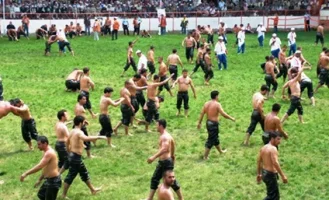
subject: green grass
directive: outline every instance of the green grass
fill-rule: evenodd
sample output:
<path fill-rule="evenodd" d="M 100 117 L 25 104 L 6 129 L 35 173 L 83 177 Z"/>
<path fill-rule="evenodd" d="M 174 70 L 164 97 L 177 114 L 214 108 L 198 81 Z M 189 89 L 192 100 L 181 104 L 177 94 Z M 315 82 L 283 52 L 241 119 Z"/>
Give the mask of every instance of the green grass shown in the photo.
<path fill-rule="evenodd" d="M 256 157 L 262 145 L 261 130 L 259 125 L 251 139 L 251 147 L 240 147 L 250 120 L 251 108 L 251 96 L 264 82 L 259 65 L 270 52 L 269 46 L 258 48 L 256 35 L 247 35 L 246 44 L 246 54 L 238 55 L 232 46 L 235 40 L 234 35 L 229 35 L 228 56 L 228 71 L 219 71 L 215 67 L 215 77 L 209 86 L 203 86 L 203 73 L 199 70 L 193 78 L 197 93 L 197 99 L 190 98 L 190 115 L 188 119 L 175 116 L 176 110 L 175 106 L 176 98 L 172 98 L 164 91 L 165 101 L 161 106 L 160 115 L 168 121 L 168 130 L 175 138 L 177 146 L 176 176 L 181 185 L 186 200 L 207 200 L 230 199 L 234 200 L 261 199 L 265 196 L 265 184 L 256 185 Z M 96 85 L 95 91 L 91 92 L 91 100 L 95 111 L 99 112 L 99 99 L 105 86 L 115 87 L 113 98 L 117 98 L 125 80 L 133 75 L 131 68 L 124 78 L 118 78 L 125 63 L 127 42 L 135 38 L 120 36 L 118 41 L 112 41 L 108 38 L 102 37 L 97 43 L 90 37 L 76 38 L 69 41 L 77 56 L 58 56 L 56 43 L 52 47 L 52 56 L 43 57 L 44 41 L 28 40 L 22 39 L 18 42 L 9 42 L 4 38 L 0 38 L 0 74 L 3 79 L 6 99 L 19 97 L 29 106 L 32 114 L 36 121 L 39 133 L 48 136 L 52 147 L 55 142 L 54 125 L 57 111 L 64 108 L 68 110 L 72 117 L 77 94 L 65 92 L 64 80 L 74 67 L 90 66 L 91 76 Z M 316 107 L 311 107 L 305 91 L 303 101 L 305 125 L 298 124 L 297 113 L 293 114 L 283 127 L 291 137 L 280 145 L 280 163 L 290 182 L 285 185 L 280 181 L 280 191 L 283 200 L 297 199 L 308 200 L 329 198 L 329 182 L 327 176 L 328 162 L 328 118 L 329 94 L 327 88 L 321 88 L 316 96 Z M 90 173 L 92 183 L 96 186 L 103 185 L 103 191 L 93 197 L 78 176 L 70 188 L 68 195 L 71 199 L 91 199 L 136 200 L 148 196 L 150 182 L 156 163 L 149 165 L 145 160 L 157 151 L 158 134 L 153 124 L 151 134 L 145 133 L 142 126 L 131 130 L 135 137 L 123 137 L 123 129 L 119 130 L 119 136 L 112 139 L 117 148 L 111 149 L 106 146 L 105 141 L 98 142 L 98 146 L 91 150 L 98 158 L 84 161 Z M 22 183 L 18 180 L 22 173 L 36 164 L 43 155 L 37 150 L 26 152 L 27 145 L 23 141 L 20 130 L 20 119 L 11 114 L 0 121 L 1 132 L 0 143 L 0 171 L 5 172 L 0 178 L 6 182 L 0 186 L 0 199 L 36 199 L 37 189 L 32 188 L 39 174 L 31 175 Z M 201 160 L 207 135 L 204 124 L 200 131 L 196 129 L 197 121 L 201 107 L 207 101 L 211 90 L 220 90 L 220 101 L 225 111 L 237 119 L 236 123 L 222 119 L 220 137 L 222 146 L 229 150 L 224 156 L 212 149 L 209 161 L 205 162 Z M 172 48 L 178 48 L 178 52 L 184 62 L 184 66 L 191 71 L 193 66 L 186 63 L 184 50 L 180 45 L 183 35 L 167 35 L 162 37 L 154 35 L 152 39 L 140 39 L 133 49 L 146 52 L 151 44 L 156 46 L 156 56 L 168 56 Z M 315 33 L 298 33 L 297 44 L 303 47 L 303 56 L 313 64 L 313 69 L 305 73 L 313 80 L 314 88 L 318 82 L 315 76 L 315 67 L 321 47 L 313 47 Z M 290 102 L 281 100 L 279 94 L 283 84 L 280 78 L 277 98 L 266 101 L 265 112 L 269 113 L 273 103 L 279 102 L 282 106 L 280 117 L 287 111 Z M 99 121 L 88 116 L 90 124 L 88 128 L 91 134 L 96 135 L 100 129 Z M 119 108 L 111 108 L 112 124 L 114 125 L 122 118 Z M 286 33 L 279 33 L 279 36 L 285 44 Z M 265 44 L 267 44 L 270 37 L 268 33 Z M 212 62 L 216 63 L 215 57 Z"/>

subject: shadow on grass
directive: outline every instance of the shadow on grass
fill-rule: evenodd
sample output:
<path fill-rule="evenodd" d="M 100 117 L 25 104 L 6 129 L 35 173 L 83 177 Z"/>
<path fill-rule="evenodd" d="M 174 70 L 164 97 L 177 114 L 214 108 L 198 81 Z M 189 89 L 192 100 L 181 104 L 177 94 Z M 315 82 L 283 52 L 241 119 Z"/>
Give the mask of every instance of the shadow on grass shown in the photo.
<path fill-rule="evenodd" d="M 21 153 L 28 153 L 32 151 L 26 150 L 20 150 L 22 149 L 12 152 L 4 152 L 0 153 L 0 158 L 6 158 L 6 157 L 15 155 Z"/>

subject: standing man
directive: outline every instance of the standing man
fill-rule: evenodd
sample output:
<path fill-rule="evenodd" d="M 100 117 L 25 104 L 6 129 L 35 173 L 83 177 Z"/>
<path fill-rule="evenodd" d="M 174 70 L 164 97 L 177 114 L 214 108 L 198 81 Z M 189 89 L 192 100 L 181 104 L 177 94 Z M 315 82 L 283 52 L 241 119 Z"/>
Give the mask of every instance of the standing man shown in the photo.
<path fill-rule="evenodd" d="M 283 86 L 282 91 L 282 98 L 284 99 L 286 98 L 284 94 L 285 94 L 285 88 L 289 87 L 291 91 L 291 95 L 290 100 L 291 102 L 290 107 L 287 112 L 281 120 L 282 125 L 286 119 L 292 114 L 293 114 L 296 109 L 298 110 L 298 116 L 299 120 L 302 124 L 304 123 L 303 118 L 303 108 L 301 104 L 301 92 L 300 83 L 301 75 L 303 71 L 303 68 L 299 69 L 299 72 L 297 68 L 292 68 L 291 71 L 292 79 L 290 80 Z"/>
<path fill-rule="evenodd" d="M 276 58 L 278 59 L 279 57 L 280 50 L 281 46 L 281 42 L 280 37 L 279 39 L 275 33 L 274 34 L 273 32 L 272 37 L 269 42 L 269 46 L 271 47 L 271 55 L 272 55 Z"/>
<path fill-rule="evenodd" d="M 219 36 L 218 41 L 215 46 L 215 51 L 214 49 L 218 62 L 218 69 L 221 70 L 222 70 L 222 65 L 220 64 L 223 64 L 225 71 L 227 68 L 227 56 L 226 58 L 227 50 L 225 44 L 223 41 L 224 38 L 221 36 Z"/>
<path fill-rule="evenodd" d="M 190 76 L 191 78 L 193 74 L 198 71 L 198 69 L 200 66 L 202 70 L 205 71 L 204 68 L 204 63 L 203 56 L 205 52 L 204 44 L 203 45 L 202 43 L 198 49 L 196 63 L 192 73 Z"/>
<path fill-rule="evenodd" d="M 187 15 L 184 15 L 182 20 L 181 21 L 181 25 L 180 23 L 181 29 L 181 33 L 186 35 L 187 32 L 188 20 L 186 16 Z"/>
<path fill-rule="evenodd" d="M 258 26 L 256 32 L 257 30 L 257 35 L 260 48 L 261 47 L 263 47 L 264 46 L 264 42 L 266 29 L 261 22 Z"/>
<path fill-rule="evenodd" d="M 329 88 L 329 50 L 326 50 L 325 53 L 325 55 L 320 57 L 319 62 L 319 76 L 318 74 L 319 79 L 319 83 L 315 90 L 315 94 L 317 92 L 319 88 L 323 86 L 325 83 Z"/>
<path fill-rule="evenodd" d="M 166 80 L 167 78 L 168 67 L 167 66 L 163 61 L 163 57 L 159 57 L 158 59 L 159 67 L 159 71 L 158 75 L 160 78 L 160 82 L 162 82 Z M 158 92 L 157 95 L 158 95 L 162 92 L 163 88 L 163 87 L 169 92 L 170 96 L 174 96 L 173 95 L 169 86 L 168 82 L 167 82 L 164 84 L 159 86 Z"/>
<path fill-rule="evenodd" d="M 305 31 L 310 32 L 311 30 L 310 25 L 310 21 L 311 17 L 309 13 L 307 11 L 304 16 L 305 30 Z"/>
<path fill-rule="evenodd" d="M 137 69 L 136 64 L 133 57 L 133 48 L 134 44 L 138 41 L 138 37 L 136 40 L 128 42 L 127 57 L 126 66 L 125 64 L 124 71 L 122 73 L 121 77 L 123 77 L 123 76 L 127 70 L 128 70 L 131 65 L 136 74 L 137 73 Z"/>
<path fill-rule="evenodd" d="M 209 81 L 214 77 L 214 74 L 212 68 L 213 68 L 211 56 L 210 57 L 211 53 L 211 49 L 209 48 L 207 48 L 205 53 L 203 54 L 204 66 L 205 76 L 204 74 L 205 83 L 203 84 L 208 85 L 209 85 Z"/>
<path fill-rule="evenodd" d="M 114 20 L 112 30 L 112 40 L 114 40 L 114 36 L 117 41 L 118 38 L 118 31 L 120 27 L 120 23 L 118 22 L 116 17 L 114 17 Z"/>
<path fill-rule="evenodd" d="M 101 31 L 101 26 L 99 21 L 97 20 L 99 19 L 96 19 L 93 26 L 94 38 L 94 40 L 98 41 L 99 39 L 99 34 Z"/>
<path fill-rule="evenodd" d="M 295 53 L 297 48 L 296 41 L 296 37 L 297 37 L 295 32 L 295 28 L 291 28 L 291 30 L 288 34 L 287 38 L 288 40 L 288 44 L 290 48 L 289 52 L 289 56 Z"/>
<path fill-rule="evenodd" d="M 174 199 L 174 195 L 172 191 L 169 189 L 174 185 L 176 178 L 175 180 L 175 175 L 173 171 L 172 170 L 168 170 L 164 172 L 162 178 L 163 179 L 163 183 L 158 187 L 158 200 L 172 200 Z"/>
<path fill-rule="evenodd" d="M 253 111 L 251 117 L 251 121 L 246 133 L 245 139 L 243 144 L 247 146 L 249 146 L 250 142 L 249 144 L 250 137 L 255 130 L 256 127 L 258 123 L 260 124 L 263 131 L 264 131 L 264 120 L 265 116 L 264 114 L 263 105 L 265 101 L 265 99 L 264 95 L 266 95 L 267 94 L 269 89 L 266 85 L 262 85 L 259 92 L 257 92 L 253 95 L 252 100 Z"/>
<path fill-rule="evenodd" d="M 301 90 L 301 95 L 306 88 L 307 88 L 308 96 L 311 101 L 311 105 L 314 106 L 315 106 L 315 99 L 313 93 L 314 95 L 313 88 L 313 84 L 311 79 L 303 72 L 301 76 L 301 80 L 300 84 Z"/>
<path fill-rule="evenodd" d="M 169 70 L 170 74 L 174 74 L 174 77 L 173 75 L 172 79 L 174 82 L 177 78 L 178 74 L 177 64 L 178 62 L 183 69 L 183 65 L 179 56 L 178 54 L 177 56 L 177 51 L 178 50 L 174 49 L 172 50 L 172 54 L 169 55 L 167 59 L 167 66 L 169 66 Z"/>
<path fill-rule="evenodd" d="M 238 49 L 237 53 L 240 54 L 240 53 L 244 54 L 245 50 L 245 29 L 246 28 L 242 27 L 238 34 Z"/>
<path fill-rule="evenodd" d="M 29 36 L 29 27 L 30 21 L 29 17 L 25 14 L 22 19 L 22 23 L 24 28 L 24 31 L 28 38 Z"/>
<path fill-rule="evenodd" d="M 67 122 L 69 118 L 69 116 L 66 110 L 60 110 L 57 114 L 58 121 L 55 126 L 55 131 L 57 139 L 56 141 L 55 148 L 56 152 L 57 150 L 59 160 L 58 163 L 58 167 L 60 170 L 60 174 L 61 174 L 66 170 L 69 168 L 68 153 L 66 146 L 67 140 L 69 136 L 69 131 L 66 125 Z"/>
<path fill-rule="evenodd" d="M 137 72 L 140 73 L 141 69 L 147 69 L 147 63 L 148 61 L 146 57 L 141 51 L 142 50 L 137 50 L 136 53 L 139 58 L 138 64 L 137 67 Z"/>
<path fill-rule="evenodd" d="M 200 118 L 199 116 L 198 124 L 197 128 L 200 129 L 203 118 L 206 113 L 207 117 L 207 120 L 206 125 L 208 133 L 208 138 L 205 144 L 205 150 L 203 159 L 207 160 L 209 155 L 209 153 L 212 147 L 215 146 L 217 150 L 221 153 L 224 153 L 228 150 L 223 150 L 220 145 L 219 138 L 219 125 L 220 115 L 224 117 L 233 121 L 235 121 L 235 118 L 231 117 L 230 115 L 226 114 L 221 105 L 218 101 L 219 97 L 219 92 L 217 91 L 212 91 L 210 95 L 211 96 L 211 100 L 205 103 L 201 111 Z"/>
<path fill-rule="evenodd" d="M 121 104 L 122 101 L 126 99 L 122 98 L 119 99 L 114 101 L 111 98 L 111 94 L 112 96 L 113 89 L 109 87 L 106 87 L 104 90 L 104 95 L 101 97 L 100 102 L 100 107 L 99 124 L 100 122 L 102 128 L 101 129 L 99 133 L 99 135 L 108 137 L 107 138 L 108 146 L 113 148 L 116 147 L 112 144 L 111 139 L 111 138 L 113 131 L 111 121 L 108 109 L 110 105 L 116 107 Z"/>
<path fill-rule="evenodd" d="M 154 46 L 150 46 L 150 48 L 147 54 L 147 68 L 149 69 L 150 73 L 149 77 L 152 77 L 155 72 L 155 65 L 154 52 L 154 48 L 155 50 Z"/>
<path fill-rule="evenodd" d="M 161 35 L 167 34 L 166 33 L 166 24 L 167 26 L 166 17 L 162 14 L 161 13 L 160 22 L 160 26 L 161 32 L 160 30 Z"/>
<path fill-rule="evenodd" d="M 147 80 L 147 71 L 146 69 L 142 69 L 140 72 L 141 78 L 137 81 L 134 83 L 139 87 L 144 87 L 148 85 Z M 146 100 L 145 102 L 145 98 L 144 95 L 143 90 L 137 90 L 136 93 L 136 98 L 140 106 L 143 108 L 143 105 L 144 107 Z"/>
<path fill-rule="evenodd" d="M 320 39 L 320 41 L 323 49 L 324 41 L 324 29 L 323 24 L 319 24 L 321 25 L 318 25 L 317 29 L 316 38 L 315 44 L 317 47 L 317 45 Z"/>
<path fill-rule="evenodd" d="M 279 77 L 283 76 L 283 81 L 285 84 L 286 80 L 286 79 L 288 71 L 288 66 L 286 58 L 286 53 L 287 47 L 288 46 L 284 45 L 283 46 L 281 49 L 279 56 L 279 70 L 280 72 L 276 75 L 276 79 L 280 78 Z"/>
<path fill-rule="evenodd" d="M 279 18 L 277 13 L 276 13 L 274 18 L 271 19 L 275 22 L 273 23 L 274 25 L 274 33 L 277 33 L 278 32 L 278 28 Z"/>
<path fill-rule="evenodd" d="M 86 14 L 84 18 L 85 31 L 85 35 L 91 36 L 90 35 L 90 28 L 91 24 L 90 19 Z"/>
<path fill-rule="evenodd" d="M 70 91 L 75 92 L 80 90 L 80 81 L 82 74 L 83 76 L 83 71 L 76 68 L 68 75 L 67 79 L 66 77 L 65 85 L 67 89 L 67 91 Z"/>
<path fill-rule="evenodd" d="M 58 170 L 57 164 L 58 160 L 55 152 L 49 145 L 49 143 L 47 137 L 43 136 L 39 136 L 37 142 L 38 140 L 38 146 L 39 150 L 43 151 L 44 153 L 42 158 L 40 162 L 35 166 L 29 170 L 23 173 L 20 178 L 20 181 L 23 182 L 26 177 L 39 171 L 42 169 L 42 172 L 40 177 L 34 186 L 37 187 L 39 186 L 43 179 L 45 179 L 45 180 L 38 192 L 38 198 L 41 199 L 52 200 L 56 200 L 57 198 L 57 194 L 62 184 L 62 182 L 59 171 Z"/>
<path fill-rule="evenodd" d="M 224 22 L 222 21 L 220 21 L 219 32 L 219 36 L 222 36 L 224 40 L 225 44 L 227 44 L 226 32 L 226 28 L 227 28 Z"/>
<path fill-rule="evenodd" d="M 87 101 L 85 105 L 84 106 L 85 109 L 88 109 L 89 113 L 91 114 L 94 119 L 97 116 L 93 113 L 92 108 L 92 106 L 90 100 L 89 92 L 90 88 L 93 90 L 94 90 L 95 85 L 93 81 L 91 79 L 89 75 L 90 75 L 90 69 L 88 67 L 84 67 L 86 68 L 83 68 L 83 75 L 81 77 L 80 82 L 80 86 L 81 90 L 80 93 L 84 96 L 86 97 L 86 101 Z"/>
<path fill-rule="evenodd" d="M 139 34 L 140 26 L 139 28 L 140 24 L 138 21 L 137 17 L 135 17 L 133 21 L 134 30 L 133 34 L 135 35 L 139 35 Z"/>
<path fill-rule="evenodd" d="M 105 35 L 109 34 L 110 37 L 111 34 L 111 30 L 112 22 L 110 18 L 108 16 L 105 21 Z"/>
<path fill-rule="evenodd" d="M 78 174 L 80 175 L 82 181 L 84 181 L 87 186 L 90 190 L 90 192 L 94 195 L 102 189 L 100 188 L 95 188 L 91 183 L 88 171 L 84 164 L 82 160 L 82 154 L 84 147 L 84 142 L 91 142 L 95 141 L 99 139 L 106 139 L 106 136 L 85 136 L 81 129 L 85 122 L 85 118 L 82 116 L 76 116 L 73 121 L 74 123 L 74 129 L 70 133 L 69 137 L 67 141 L 67 147 L 70 153 L 69 158 L 70 162 L 69 171 L 64 181 L 64 187 L 62 195 L 62 199 L 66 199 L 68 190 L 73 181 Z"/>
<path fill-rule="evenodd" d="M 164 172 L 168 170 L 172 170 L 174 169 L 175 157 L 175 142 L 172 136 L 168 133 L 166 129 L 167 123 L 165 119 L 160 119 L 157 123 L 157 130 L 160 134 L 159 143 L 159 151 L 152 156 L 147 159 L 147 162 L 150 164 L 158 158 L 159 158 L 158 164 L 154 173 L 151 180 L 151 188 L 149 196 L 146 200 L 152 200 L 156 191 L 158 188 L 159 182 L 162 177 Z M 172 187 L 177 195 L 179 200 L 183 200 L 183 197 L 180 189 L 180 185 L 178 183 L 176 179 L 172 185 Z"/>
<path fill-rule="evenodd" d="M 176 106 L 177 110 L 178 110 L 176 116 L 179 116 L 182 104 L 184 101 L 184 112 L 186 119 L 188 115 L 189 104 L 188 106 L 189 101 L 188 90 L 190 85 L 194 96 L 194 98 L 196 98 L 196 94 L 192 79 L 189 77 L 188 76 L 188 72 L 185 68 L 182 72 L 182 76 L 178 77 L 178 79 L 173 83 L 172 88 L 174 88 L 177 82 L 178 84 L 177 102 Z"/>
<path fill-rule="evenodd" d="M 128 19 L 124 16 L 122 23 L 123 27 L 124 35 L 129 35 L 129 24 Z"/>
<path fill-rule="evenodd" d="M 283 183 L 288 183 L 288 180 L 281 168 L 278 159 L 278 152 L 277 148 L 281 141 L 281 136 L 276 132 L 272 132 L 271 131 L 270 136 L 271 139 L 269 144 L 267 144 L 261 148 L 257 161 L 257 183 L 260 184 L 262 179 L 265 184 L 267 188 L 267 195 L 264 199 L 271 199 L 276 200 L 280 199 L 279 189 L 277 181 L 278 179 L 278 175 L 279 173 L 283 181 Z"/>
<path fill-rule="evenodd" d="M 192 36 L 191 32 L 189 32 L 187 38 L 186 36 L 182 42 L 182 47 L 185 47 L 185 53 L 187 61 L 187 62 L 192 63 L 193 63 L 194 50 L 194 47 L 198 46 L 197 45 L 197 44 L 195 40 Z"/>
<path fill-rule="evenodd" d="M 213 29 L 209 26 L 211 25 L 207 25 L 207 29 L 206 27 L 205 31 L 207 34 L 207 43 L 213 45 L 214 45 L 214 41 L 213 36 L 214 36 Z"/>
<path fill-rule="evenodd" d="M 274 94 L 277 89 L 278 85 L 276 78 L 276 76 L 274 72 L 275 66 L 274 56 L 270 56 L 269 59 L 270 60 L 266 62 L 265 67 L 265 76 L 264 80 L 266 81 L 266 84 L 268 88 L 267 97 L 269 97 L 269 95 L 274 98 Z M 273 85 L 271 95 L 269 92 L 271 89 L 271 85 Z"/>

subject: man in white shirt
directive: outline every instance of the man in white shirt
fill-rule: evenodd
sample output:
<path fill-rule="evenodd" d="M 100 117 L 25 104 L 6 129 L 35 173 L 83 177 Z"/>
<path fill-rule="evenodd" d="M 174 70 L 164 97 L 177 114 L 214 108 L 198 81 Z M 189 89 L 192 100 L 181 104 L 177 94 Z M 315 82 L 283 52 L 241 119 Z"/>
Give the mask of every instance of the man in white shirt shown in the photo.
<path fill-rule="evenodd" d="M 242 53 L 242 55 L 245 51 L 245 29 L 243 26 L 240 31 L 238 33 L 238 52 L 237 52 L 238 54 Z"/>
<path fill-rule="evenodd" d="M 136 53 L 139 58 L 137 69 L 139 73 L 141 70 L 142 69 L 147 69 L 147 59 L 145 55 L 143 54 L 142 54 L 141 50 L 137 50 Z"/>
<path fill-rule="evenodd" d="M 297 37 L 295 32 L 295 28 L 291 28 L 291 30 L 288 34 L 287 38 L 288 40 L 288 44 L 290 48 L 289 52 L 289 56 L 295 53 L 296 51 L 297 46 L 296 45 L 296 37 Z"/>
<path fill-rule="evenodd" d="M 215 46 L 215 49 L 214 49 L 218 62 L 218 66 L 219 70 L 222 70 L 222 68 L 221 64 L 223 63 L 225 71 L 227 68 L 227 57 L 226 59 L 227 50 L 225 44 L 226 43 L 222 41 L 225 39 L 221 36 L 219 36 L 218 41 Z"/>
<path fill-rule="evenodd" d="M 280 37 L 279 39 L 275 33 L 273 35 L 272 33 L 272 38 L 270 39 L 269 44 L 271 47 L 271 55 L 272 55 L 276 58 L 277 58 L 278 60 L 280 51 L 281 47 L 280 49 L 281 42 Z"/>
<path fill-rule="evenodd" d="M 263 41 L 264 43 L 266 29 L 264 28 L 262 23 L 260 23 L 257 28 L 257 32 L 258 38 L 259 46 L 262 47 L 264 46 Z"/>

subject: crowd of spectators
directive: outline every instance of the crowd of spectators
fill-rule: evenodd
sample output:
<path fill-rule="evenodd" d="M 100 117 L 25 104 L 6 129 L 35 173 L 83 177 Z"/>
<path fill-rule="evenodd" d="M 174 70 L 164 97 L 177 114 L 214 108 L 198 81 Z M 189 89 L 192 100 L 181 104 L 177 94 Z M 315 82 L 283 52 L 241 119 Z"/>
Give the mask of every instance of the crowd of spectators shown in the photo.
<path fill-rule="evenodd" d="M 226 11 L 244 11 L 248 15 L 260 15 L 267 14 L 270 12 L 274 12 L 286 10 L 296 11 L 297 10 L 307 10 L 310 12 L 319 7 L 318 1 L 314 0 L 215 0 L 211 1 L 201 0 L 103 0 L 97 1 L 93 0 L 73 1 L 56 0 L 42 1 L 38 0 L 32 1 L 17 0 L 6 4 L 5 11 L 7 14 L 7 18 L 20 18 L 25 13 L 32 13 L 31 18 L 75 18 L 80 17 L 85 13 L 109 13 L 113 14 L 126 13 L 135 13 L 142 17 L 152 17 L 156 16 L 157 8 L 164 8 L 169 13 L 177 13 L 173 15 L 179 17 L 184 14 L 176 14 L 180 12 L 188 12 L 192 13 L 186 15 L 190 16 L 194 15 L 197 11 L 198 16 L 226 16 L 233 15 Z"/>

